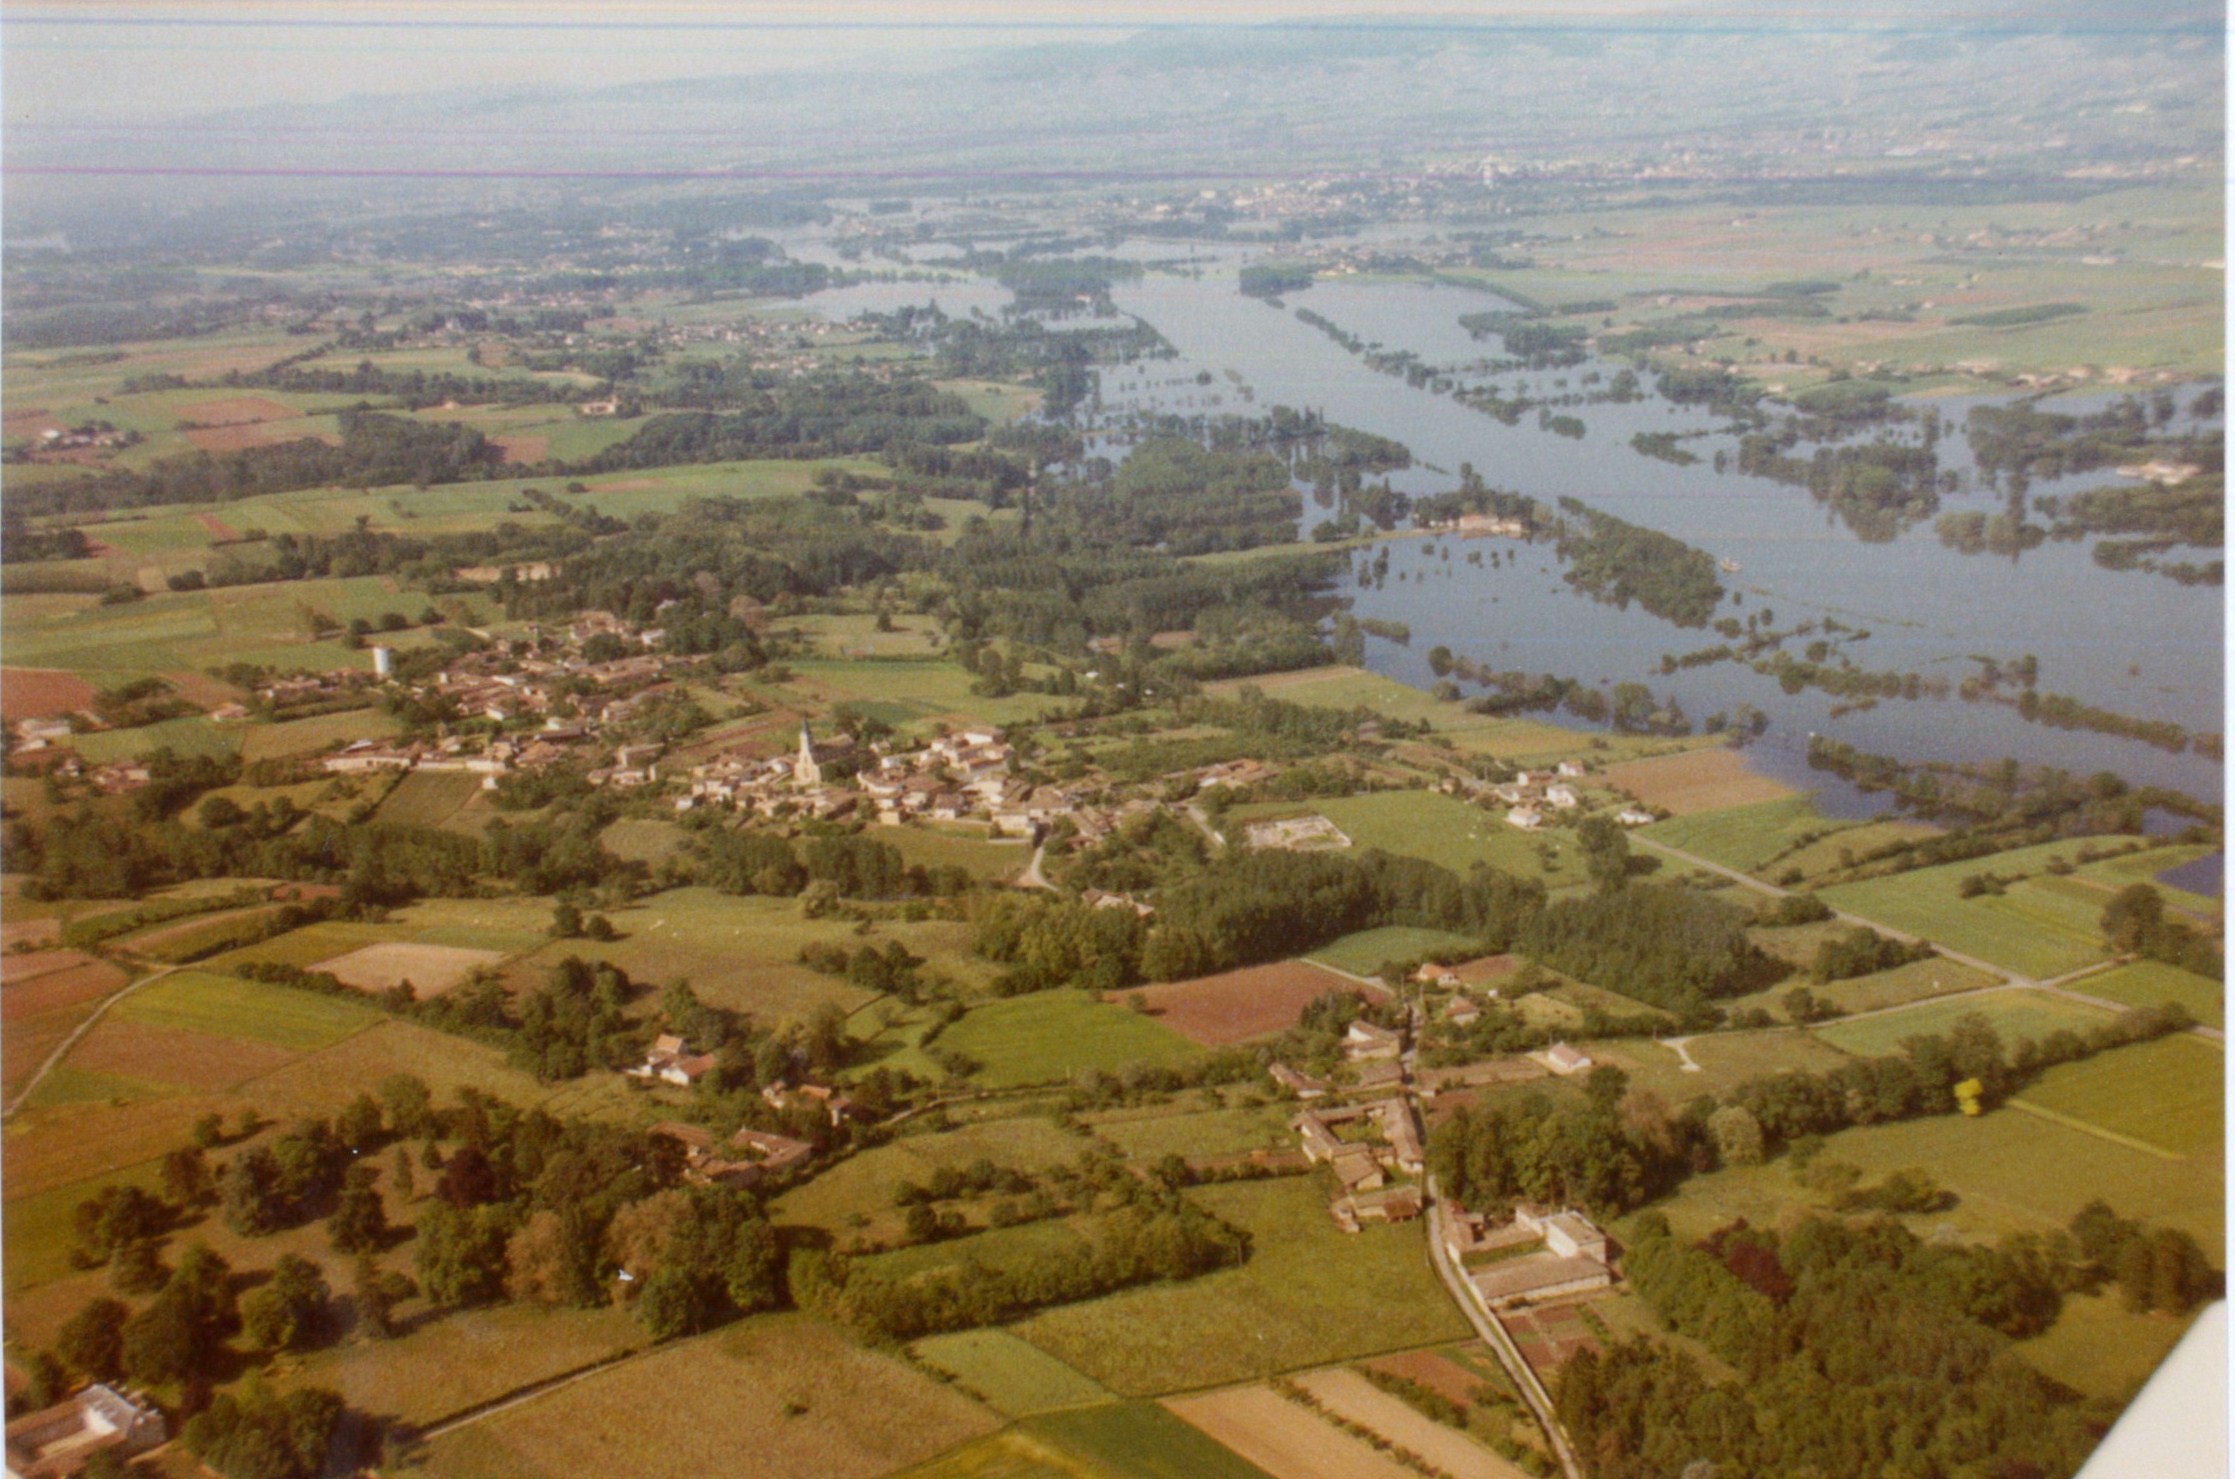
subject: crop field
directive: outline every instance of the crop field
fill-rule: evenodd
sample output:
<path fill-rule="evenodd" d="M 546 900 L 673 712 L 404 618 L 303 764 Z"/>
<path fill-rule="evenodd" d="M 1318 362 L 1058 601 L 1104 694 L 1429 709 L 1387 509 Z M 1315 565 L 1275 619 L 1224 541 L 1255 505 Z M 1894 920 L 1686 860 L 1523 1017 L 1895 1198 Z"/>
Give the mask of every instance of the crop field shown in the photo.
<path fill-rule="evenodd" d="M 330 1046 L 378 1019 L 369 1008 L 312 993 L 201 971 L 179 971 L 143 988 L 111 1010 L 113 1019 L 304 1051 Z"/>
<path fill-rule="evenodd" d="M 1113 1110 L 1081 1117 L 1101 1137 L 1117 1145 L 1128 1157 L 1147 1164 L 1171 1153 L 1198 1163 L 1238 1157 L 1260 1149 L 1291 1151 L 1295 1143 L 1284 1106 L 1244 1105 L 1232 1108 L 1188 1110 L 1176 1105 L 1160 1105 L 1151 1110 Z"/>
<path fill-rule="evenodd" d="M 983 1408 L 894 1358 L 857 1348 L 835 1329 L 800 1315 L 755 1318 L 695 1340 L 681 1341 L 446 1435 L 428 1447 L 429 1470 L 463 1479 L 569 1479 L 578 1475 L 625 1472 L 653 1479 L 685 1479 L 730 1470 L 747 1454 L 754 1473 L 773 1479 L 866 1479 L 917 1462 L 995 1429 L 999 1421 Z M 678 1391 L 691 1393 L 690 1421 L 665 1425 L 655 1438 L 647 1435 L 644 1414 L 671 1410 Z"/>
<path fill-rule="evenodd" d="M 1227 1447 L 1273 1479 L 1405 1479 L 1414 1472 L 1362 1439 L 1339 1428 L 1302 1404 L 1293 1402 L 1266 1385 L 1248 1385 L 1172 1399 L 1165 1406 L 1210 1439 Z"/>
<path fill-rule="evenodd" d="M 2104 1011 L 2055 995 L 2018 988 L 1989 990 L 1952 998 L 1924 1001 L 1912 1007 L 1854 1021 L 1836 1021 L 1814 1029 L 1819 1037 L 1844 1051 L 1866 1057 L 1899 1053 L 1901 1040 L 1916 1035 L 1944 1035 L 1959 1018 L 1975 1013 L 1985 1016 L 2008 1045 L 2021 1038 L 2041 1039 L 2059 1029 L 2087 1030 L 2110 1020 Z"/>
<path fill-rule="evenodd" d="M 877 616 L 865 612 L 815 613 L 784 618 L 778 627 L 781 633 L 796 632 L 810 641 L 818 654 L 851 658 L 912 658 L 933 656 L 939 649 L 940 638 L 936 623 L 927 617 L 904 613 L 888 617 L 890 630 L 878 631 Z"/>
<path fill-rule="evenodd" d="M 1098 1473 L 1122 1479 L 1267 1479 L 1263 1472 L 1158 1405 L 1142 1402 L 1127 1402 L 1040 1415 L 1024 1424 L 1024 1431 L 1088 1461 Z"/>
<path fill-rule="evenodd" d="M 2191 1158 L 2218 1158 L 2224 1143 L 2225 1049 L 2221 1046 L 2184 1034 L 2128 1047 L 2053 1069 L 2018 1095 L 2020 1102 Z"/>
<path fill-rule="evenodd" d="M 2072 990 L 2137 1007 L 2157 1006 L 2170 1000 L 2187 1008 L 2200 1024 L 2217 1028 L 2225 1026 L 2224 986 L 2220 983 L 2158 962 L 2140 961 L 2100 974 L 2088 976 L 2073 983 Z"/>
<path fill-rule="evenodd" d="M 1523 1470 L 1453 1428 L 1429 1418 L 1393 1394 L 1381 1390 L 1355 1371 L 1341 1367 L 1306 1373 L 1296 1382 L 1335 1414 L 1367 1428 L 1396 1445 L 1418 1455 L 1455 1479 L 1528 1479 Z"/>
<path fill-rule="evenodd" d="M 987 1087 L 1008 1087 L 1061 1080 L 1086 1069 L 1114 1070 L 1133 1063 L 1170 1068 L 1194 1059 L 1199 1050 L 1183 1036 L 1150 1017 L 1073 990 L 1057 989 L 982 1003 L 948 1029 L 939 1042 L 986 1065 L 974 1077 Z"/>
<path fill-rule="evenodd" d="M 1834 907 L 1940 943 L 2025 975 L 2048 979 L 2103 959 L 2107 953 L 2096 924 L 2109 897 L 2080 887 L 2051 887 L 2071 884 L 2073 880 L 2030 876 L 2001 894 L 1962 899 L 1957 890 L 1962 878 L 1983 872 L 2038 874 L 2051 856 L 2070 856 L 2070 844 L 2047 844 L 1969 861 L 1932 867 L 1822 890 L 1821 898 Z"/>
<path fill-rule="evenodd" d="M 989 1437 L 966 1445 L 927 1463 L 895 1475 L 892 1479 L 1111 1479 L 1112 1471 L 1079 1455 L 1045 1441 L 1016 1426 Z"/>
<path fill-rule="evenodd" d="M 408 983 L 420 1000 L 441 995 L 465 983 L 475 970 L 500 964 L 505 958 L 502 952 L 421 943 L 383 942 L 361 947 L 341 956 L 319 962 L 312 968 L 333 975 L 346 985 L 375 994 Z"/>
<path fill-rule="evenodd" d="M 1344 991 L 1378 997 L 1382 988 L 1362 985 L 1303 961 L 1287 961 L 1245 968 L 1188 981 L 1156 983 L 1109 997 L 1116 1000 L 1138 995 L 1146 1001 L 1149 1016 L 1164 1027 L 1204 1046 L 1224 1046 L 1287 1030 L 1296 1025 L 1306 1005 L 1329 992 Z"/>
<path fill-rule="evenodd" d="M 10 667 L 0 671 L 0 721 L 12 723 L 23 718 L 63 715 L 90 704 L 96 696 L 95 686 L 72 673 L 58 670 Z"/>
<path fill-rule="evenodd" d="M 1747 769 L 1740 751 L 1714 747 L 1666 757 L 1630 761 L 1608 767 L 1596 778 L 1598 783 L 1627 792 L 1644 805 L 1666 809 L 1676 817 L 1783 800 L 1795 800 L 1790 787 Z M 1778 813 L 1778 825 L 1789 823 L 1792 813 Z M 1757 819 L 1748 830 L 1759 831 L 1766 825 Z"/>
<path fill-rule="evenodd" d="M 916 1342 L 910 1351 L 919 1361 L 945 1372 L 1005 1416 L 1018 1418 L 1056 1409 L 1108 1402 L 1113 1396 L 1106 1389 L 1005 1330 L 993 1328 L 935 1336 Z"/>
<path fill-rule="evenodd" d="M 1575 731 L 1535 720 L 1478 715 L 1396 680 L 1353 667 L 1335 666 L 1205 684 L 1205 693 L 1227 697 L 1250 685 L 1282 700 L 1310 706 L 1346 709 L 1365 708 L 1385 719 L 1426 722 L 1469 754 L 1495 755 L 1517 764 L 1545 763 L 1577 754 L 1586 741 Z M 1605 736 L 1616 754 L 1656 753 L 1672 747 L 1668 740 Z M 1218 564 L 1222 556 L 1206 556 L 1191 562 Z"/>
<path fill-rule="evenodd" d="M 1471 1340 L 1457 1345 L 1401 1352 L 1376 1358 L 1364 1363 L 1368 1368 L 1410 1379 L 1456 1402 L 1470 1402 L 1473 1390 L 1485 1386 L 1511 1396 L 1513 1385 L 1496 1358 L 1481 1340 Z"/>
<path fill-rule="evenodd" d="M 1074 1161 L 1091 1146 L 1086 1138 L 1060 1129 L 1045 1118 L 1022 1116 L 993 1120 L 937 1132 L 907 1134 L 886 1144 L 854 1155 L 827 1168 L 805 1184 L 784 1193 L 771 1204 L 771 1218 L 782 1224 L 806 1224 L 837 1230 L 850 1226 L 855 1215 L 898 1223 L 892 1189 L 902 1180 L 923 1184 L 934 1170 L 945 1167 L 959 1168 L 979 1159 L 1031 1173 Z"/>
<path fill-rule="evenodd" d="M 1326 1190 L 1316 1175 L 1200 1187 L 1187 1194 L 1201 1206 L 1252 1234 L 1252 1253 L 1246 1264 L 1179 1285 L 1149 1287 L 1044 1312 L 1015 1327 L 1016 1333 L 1116 1392 L 1145 1395 L 1258 1379 L 1278 1372 L 1463 1336 L 1467 1329 L 1428 1266 L 1418 1226 L 1372 1226 L 1355 1235 L 1339 1231 L 1325 1211 Z"/>
<path fill-rule="evenodd" d="M 1427 958 L 1455 958 L 1457 952 L 1474 953 L 1474 942 L 1468 937 L 1444 931 L 1404 926 L 1386 926 L 1347 935 L 1312 953 L 1306 960 L 1358 975 L 1375 976 L 1384 964 Z"/>
<path fill-rule="evenodd" d="M 1840 1132 L 1826 1139 L 1822 1156 L 1859 1167 L 1870 1183 L 1899 1168 L 1921 1168 L 1958 1198 L 1952 1210 L 1902 1219 L 1922 1235 L 1945 1225 L 1963 1241 L 1990 1243 L 2011 1232 L 2043 1233 L 2066 1227 L 2082 1206 L 2100 1197 L 2122 1215 L 2183 1229 L 2209 1250 L 2221 1247 L 2225 1222 L 2225 1172 L 2217 1156 L 2179 1161 L 2006 1106 L 1976 1118 L 1946 1115 Z M 1800 1185 L 1782 1159 L 1761 1166 L 1732 1168 L 1689 1179 L 1672 1197 L 1656 1204 L 1682 1237 L 1700 1237 L 1740 1216 L 1761 1226 L 1776 1226 L 1791 1212 L 1825 1205 Z"/>
<path fill-rule="evenodd" d="M 454 817 L 460 809 L 482 792 L 482 777 L 472 773 L 427 771 L 408 773 L 377 809 L 374 820 L 384 824 L 438 827 Z"/>
<path fill-rule="evenodd" d="M 140 727 L 89 732 L 74 737 L 72 744 L 83 761 L 92 766 L 143 756 L 166 747 L 183 756 L 227 757 L 237 753 L 242 739 L 241 730 L 216 726 L 203 716 L 186 716 Z"/>
<path fill-rule="evenodd" d="M 399 1339 L 345 1342 L 307 1355 L 289 1371 L 283 1387 L 318 1385 L 338 1391 L 353 1408 L 423 1427 L 511 1391 L 648 1344 L 648 1339 L 632 1308 L 609 1307 L 593 1311 L 554 1310 L 532 1305 L 501 1305 L 451 1313 L 417 1325 Z"/>

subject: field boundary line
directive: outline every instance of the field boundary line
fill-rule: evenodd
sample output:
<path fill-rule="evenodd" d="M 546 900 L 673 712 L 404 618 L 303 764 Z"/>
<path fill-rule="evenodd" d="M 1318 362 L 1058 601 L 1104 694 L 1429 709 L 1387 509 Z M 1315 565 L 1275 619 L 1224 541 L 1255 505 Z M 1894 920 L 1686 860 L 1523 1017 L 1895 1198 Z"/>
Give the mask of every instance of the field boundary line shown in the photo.
<path fill-rule="evenodd" d="M 2168 1161 L 2185 1162 L 2189 1157 L 2019 1098 L 2006 1101 L 2008 1106 L 2074 1130 Z"/>
<path fill-rule="evenodd" d="M 428 1442 L 461 1428 L 619 1366 L 667 1348 L 674 1342 L 657 1342 L 593 1362 L 585 1366 L 531 1383 L 442 1418 L 416 1431 L 415 1437 L 420 1443 Z"/>
<path fill-rule="evenodd" d="M 178 966 L 166 966 L 150 974 L 127 984 L 100 1002 L 94 1009 L 48 1056 L 24 1087 L 0 1114 L 0 1122 L 12 1119 L 53 1068 L 72 1050 L 112 1006 L 139 989 L 182 968 Z"/>

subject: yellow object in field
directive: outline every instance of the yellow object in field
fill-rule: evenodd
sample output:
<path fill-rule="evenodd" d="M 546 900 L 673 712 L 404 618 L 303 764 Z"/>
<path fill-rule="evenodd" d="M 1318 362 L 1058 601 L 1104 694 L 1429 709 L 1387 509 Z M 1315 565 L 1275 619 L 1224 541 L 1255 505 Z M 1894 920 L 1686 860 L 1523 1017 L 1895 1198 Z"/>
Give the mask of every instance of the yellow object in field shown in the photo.
<path fill-rule="evenodd" d="M 1983 1092 L 1983 1084 L 1974 1078 L 1964 1080 L 1956 1084 L 1953 1091 L 1961 1113 L 1970 1116 L 1977 1116 L 1982 1112 L 1980 1100 Z"/>

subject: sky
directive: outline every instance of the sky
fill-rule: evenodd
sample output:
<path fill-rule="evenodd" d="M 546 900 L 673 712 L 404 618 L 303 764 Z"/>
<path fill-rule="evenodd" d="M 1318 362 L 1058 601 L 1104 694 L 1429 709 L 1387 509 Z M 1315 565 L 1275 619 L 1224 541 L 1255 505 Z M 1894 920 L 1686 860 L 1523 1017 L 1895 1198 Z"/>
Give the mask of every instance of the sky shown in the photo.
<path fill-rule="evenodd" d="M 1026 42 L 1114 39 L 1142 27 L 1431 16 L 1434 4 L 1377 5 L 1373 0 L 1124 0 L 1089 4 L 1028 0 L 853 0 L 815 5 L 768 0 L 661 0 L 657 3 L 501 0 L 439 6 L 410 0 L 312 6 L 288 0 L 178 0 L 154 5 L 105 0 L 9 0 L 0 14 L 0 110 L 9 128 L 37 129 L 144 123 L 275 103 L 313 103 L 351 96 L 490 87 L 591 87 L 689 77 L 747 74 L 863 61 L 933 63 L 965 51 Z M 1445 14 L 1541 19 L 1582 14 L 1636 14 L 1677 8 L 1672 0 L 1506 0 Z"/>

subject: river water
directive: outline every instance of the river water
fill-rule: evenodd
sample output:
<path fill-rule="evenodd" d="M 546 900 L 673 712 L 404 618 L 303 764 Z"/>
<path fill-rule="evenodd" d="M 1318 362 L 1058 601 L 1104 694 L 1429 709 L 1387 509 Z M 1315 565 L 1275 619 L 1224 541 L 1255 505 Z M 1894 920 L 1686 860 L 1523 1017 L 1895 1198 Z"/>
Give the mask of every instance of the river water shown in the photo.
<path fill-rule="evenodd" d="M 1503 357 L 1502 347 L 1461 330 L 1459 316 L 1507 305 L 1490 294 L 1437 284 L 1324 281 L 1278 307 L 1238 293 L 1235 252 L 1196 250 L 1201 276 L 1156 272 L 1114 291 L 1117 306 L 1160 329 L 1180 358 L 1104 370 L 1099 404 L 1104 423 L 1128 411 L 1259 414 L 1280 403 L 1406 443 L 1416 464 L 1390 481 L 1406 493 L 1448 491 L 1467 462 L 1491 485 L 1549 501 L 1565 494 L 1738 563 L 1720 616 L 1769 610 L 1779 630 L 1828 616 L 1872 634 L 1844 649 L 1864 668 L 1946 677 L 1951 687 L 1976 670 L 1970 655 L 2039 658 L 2038 687 L 2114 711 L 2215 733 L 2223 727 L 2222 591 L 2094 565 L 2085 543 L 2047 544 L 2014 557 L 1961 554 L 1940 544 L 1928 519 L 1886 542 L 1864 542 L 1804 490 L 1713 468 L 1713 453 L 1736 448 L 1711 412 L 1646 393 L 1640 401 L 1555 407 L 1586 423 L 1580 440 L 1539 428 L 1533 411 L 1513 426 L 1370 366 L 1293 312 L 1305 306 L 1367 342 L 1443 369 Z M 1438 644 L 1491 666 L 1605 682 L 1642 681 L 1697 720 L 1745 702 L 1769 715 L 1770 729 L 1749 751 L 1756 768 L 1820 789 L 1825 806 L 1858 814 L 1879 804 L 1805 768 L 1809 732 L 1912 760 L 1989 761 L 2008 756 L 2082 773 L 2105 769 L 2216 800 L 2222 767 L 2194 753 L 2170 754 L 2142 741 L 2028 723 L 2002 704 L 1890 699 L 1834 714 L 1841 701 L 1813 690 L 1788 696 L 1774 680 L 1730 662 L 1659 675 L 1661 657 L 1721 643 L 1709 629 L 1681 629 L 1636 607 L 1614 610 L 1566 587 L 1548 544 L 1412 536 L 1389 542 L 1386 578 L 1343 584 L 1359 615 L 1406 623 L 1409 645 L 1368 638 L 1371 668 L 1422 688 L 1433 683 L 1425 653 Z M 993 308 L 991 286 L 882 284 L 821 295 L 807 306 L 831 315 L 936 298 L 951 312 Z M 1596 363 L 1535 373 L 1459 371 L 1461 381 L 1539 397 L 1601 392 L 1621 364 Z M 1931 399 L 1949 428 L 1937 443 L 1942 466 L 1960 472 L 1967 490 L 1942 497 L 1941 510 L 2000 511 L 2002 495 L 1976 486 L 1960 424 L 1974 398 Z M 1683 467 L 1642 456 L 1629 443 L 1636 432 L 1708 433 L 1682 443 L 1703 460 Z M 2032 494 L 2059 494 L 2116 480 L 2103 471 L 2031 486 Z M 1173 260 L 1173 244 L 1138 242 L 1118 250 L 1139 260 Z M 2082 410 L 2107 398 L 2094 396 L 2056 407 Z M 1307 501 L 1306 527 L 1326 515 Z"/>

